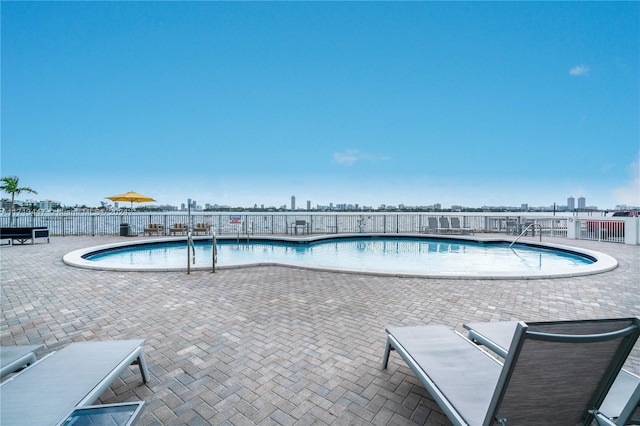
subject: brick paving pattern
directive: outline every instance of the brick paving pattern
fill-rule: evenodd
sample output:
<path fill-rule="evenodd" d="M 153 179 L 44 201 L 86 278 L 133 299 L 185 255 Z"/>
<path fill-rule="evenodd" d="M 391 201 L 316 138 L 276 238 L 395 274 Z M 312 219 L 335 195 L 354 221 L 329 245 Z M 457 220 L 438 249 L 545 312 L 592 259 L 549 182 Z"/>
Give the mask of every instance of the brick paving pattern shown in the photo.
<path fill-rule="evenodd" d="M 4 345 L 44 343 L 43 353 L 58 350 L 74 341 L 143 338 L 151 379 L 145 386 L 133 368 L 118 379 L 99 399 L 102 404 L 144 399 L 146 403 L 139 425 L 415 425 L 446 425 L 450 424 L 405 363 L 393 352 L 388 370 L 380 369 L 387 326 L 445 324 L 462 332 L 464 322 L 511 320 L 563 320 L 640 315 L 640 246 L 546 238 L 545 241 L 588 248 L 612 255 L 621 265 L 615 270 L 597 275 L 571 278 L 531 280 L 459 280 L 385 277 L 313 271 L 284 267 L 256 267 L 205 272 L 109 272 L 86 270 L 64 265 L 62 255 L 75 249 L 124 240 L 115 237 L 54 237 L 49 244 L 3 246 L 0 250 L 1 306 L 0 343 Z M 626 367 L 640 374 L 640 350 L 637 344 Z"/>

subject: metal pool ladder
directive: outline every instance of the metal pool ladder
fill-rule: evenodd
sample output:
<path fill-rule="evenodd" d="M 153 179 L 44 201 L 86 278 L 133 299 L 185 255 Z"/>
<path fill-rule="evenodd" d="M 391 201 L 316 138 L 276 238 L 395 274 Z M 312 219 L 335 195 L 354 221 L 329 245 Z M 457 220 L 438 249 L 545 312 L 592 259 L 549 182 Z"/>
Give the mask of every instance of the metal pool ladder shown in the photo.
<path fill-rule="evenodd" d="M 540 224 L 534 222 L 532 223 L 531 223 L 514 239 L 509 246 L 510 249 L 520 238 L 522 236 L 527 233 L 528 230 L 532 227 L 538 226 L 540 242 L 542 242 L 542 228 Z"/>

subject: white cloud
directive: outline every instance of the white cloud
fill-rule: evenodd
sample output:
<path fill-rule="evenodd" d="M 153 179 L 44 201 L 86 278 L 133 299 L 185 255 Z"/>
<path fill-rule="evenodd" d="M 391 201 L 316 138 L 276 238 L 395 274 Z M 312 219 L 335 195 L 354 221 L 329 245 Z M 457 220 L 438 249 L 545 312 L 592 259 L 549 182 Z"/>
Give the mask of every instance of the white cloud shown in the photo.
<path fill-rule="evenodd" d="M 589 66 L 583 65 L 579 65 L 570 69 L 569 74 L 573 76 L 585 76 L 589 74 L 590 70 Z"/>
<path fill-rule="evenodd" d="M 630 171 L 630 181 L 623 187 L 614 188 L 613 194 L 616 204 L 624 204 L 635 207 L 640 206 L 640 152 L 635 162 L 632 162 L 629 167 Z"/>
<path fill-rule="evenodd" d="M 333 158 L 336 163 L 347 165 L 351 165 L 360 159 L 358 151 L 348 150 L 344 152 L 337 152 L 333 154 Z"/>
<path fill-rule="evenodd" d="M 369 161 L 383 161 L 390 160 L 392 157 L 384 156 L 374 155 L 362 152 L 358 150 L 352 150 L 350 149 L 343 152 L 336 152 L 333 154 L 333 158 L 336 163 L 347 165 L 349 166 L 354 164 L 358 161 L 364 160 Z"/>

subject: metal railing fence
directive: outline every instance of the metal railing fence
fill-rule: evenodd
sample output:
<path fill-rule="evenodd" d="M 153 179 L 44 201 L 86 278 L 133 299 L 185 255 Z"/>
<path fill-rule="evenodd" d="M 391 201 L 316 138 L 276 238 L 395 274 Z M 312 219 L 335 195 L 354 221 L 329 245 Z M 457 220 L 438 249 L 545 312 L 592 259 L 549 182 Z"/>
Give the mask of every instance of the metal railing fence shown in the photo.
<path fill-rule="evenodd" d="M 541 229 L 544 236 L 567 237 L 567 217 L 548 218 L 542 217 L 530 218 L 525 215 L 491 215 L 448 213 L 324 213 L 250 213 L 216 212 L 165 212 L 62 212 L 58 213 L 44 212 L 14 212 L 12 226 L 18 227 L 47 226 L 53 236 L 104 235 L 119 235 L 121 224 L 128 224 L 133 234 L 142 234 L 149 224 L 161 224 L 163 230 L 161 234 L 168 235 L 175 224 L 187 224 L 191 230 L 198 223 L 210 224 L 210 231 L 219 234 L 252 234 L 259 235 L 294 234 L 359 233 L 367 232 L 382 233 L 412 233 L 431 232 L 428 228 L 429 218 L 458 217 L 462 228 L 467 228 L 479 233 L 511 233 L 509 228 L 513 223 L 524 224 L 534 221 L 540 225 L 535 229 Z M 9 227 L 9 213 L 1 213 L 0 218 L 0 226 Z"/>
<path fill-rule="evenodd" d="M 612 218 L 610 219 L 583 219 L 578 221 L 578 226 L 579 228 L 577 238 L 581 239 L 612 242 L 625 243 L 625 225 L 635 219 L 637 225 L 638 218 L 631 218 L 627 219 L 621 218 Z"/>
<path fill-rule="evenodd" d="M 132 234 L 143 235 L 150 223 L 162 225 L 161 235 L 171 235 L 170 229 L 176 224 L 186 224 L 190 230 L 197 224 L 206 223 L 210 232 L 220 235 L 228 234 L 257 235 L 357 233 L 434 233 L 443 231 L 429 228 L 429 218 L 438 220 L 442 217 L 457 217 L 462 227 L 477 233 L 500 233 L 517 236 L 528 227 L 527 234 L 551 237 L 572 238 L 632 244 L 638 244 L 640 228 L 638 222 L 640 218 L 609 218 L 561 216 L 547 216 L 507 213 L 503 214 L 443 213 L 437 212 L 411 213 L 407 212 L 391 213 L 374 212 L 368 213 L 287 212 L 282 213 L 186 212 L 23 212 L 14 212 L 12 227 L 47 226 L 52 236 L 119 235 L 122 224 L 127 224 Z M 9 227 L 9 212 L 0 213 L 0 226 Z M 568 226 L 576 227 L 574 232 L 568 232 Z"/>

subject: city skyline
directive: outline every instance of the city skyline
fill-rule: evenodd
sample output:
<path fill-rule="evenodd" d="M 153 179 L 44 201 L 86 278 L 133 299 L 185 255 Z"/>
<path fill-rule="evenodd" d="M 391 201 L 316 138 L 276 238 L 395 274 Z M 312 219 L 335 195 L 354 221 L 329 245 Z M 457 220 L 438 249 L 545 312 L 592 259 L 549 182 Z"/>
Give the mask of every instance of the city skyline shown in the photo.
<path fill-rule="evenodd" d="M 257 204 L 242 206 L 237 206 L 207 202 L 189 199 L 177 205 L 152 203 L 138 204 L 133 208 L 142 210 L 159 208 L 168 211 L 174 210 L 185 211 L 190 208 L 194 211 L 211 211 L 233 209 L 269 211 L 275 210 L 286 211 L 361 211 L 384 210 L 429 210 L 442 211 L 507 209 L 514 211 L 603 211 L 626 210 L 639 210 L 640 206 L 625 204 L 607 207 L 588 205 L 585 197 L 568 197 L 565 204 L 555 202 L 547 205 L 532 205 L 525 203 L 518 205 L 513 204 L 472 206 L 466 204 L 446 206 L 436 202 L 428 205 L 422 204 L 401 203 L 397 205 L 385 205 L 369 206 L 356 203 L 337 203 L 331 202 L 325 205 L 317 204 L 313 205 L 312 200 L 304 200 L 304 208 L 296 203 L 296 195 L 291 195 L 289 204 L 271 205 Z M 17 199 L 16 206 L 48 211 L 72 208 L 97 208 L 130 209 L 129 203 L 110 202 L 103 202 L 98 206 L 78 205 L 72 206 L 64 205 L 55 200 Z M 10 204 L 10 199 L 2 198 L 2 208 L 8 211 Z"/>
<path fill-rule="evenodd" d="M 546 205 L 565 202 L 569 194 L 585 197 L 594 206 L 640 205 L 640 35 L 638 2 L 1 2 L 2 53 L 1 173 L 37 190 L 40 198 L 58 200 L 65 205 L 99 205 L 107 196 L 133 190 L 152 197 L 160 204 L 179 205 L 189 198 L 230 206 L 285 205 L 292 193 L 315 204 L 348 203 L 363 205 Z"/>

